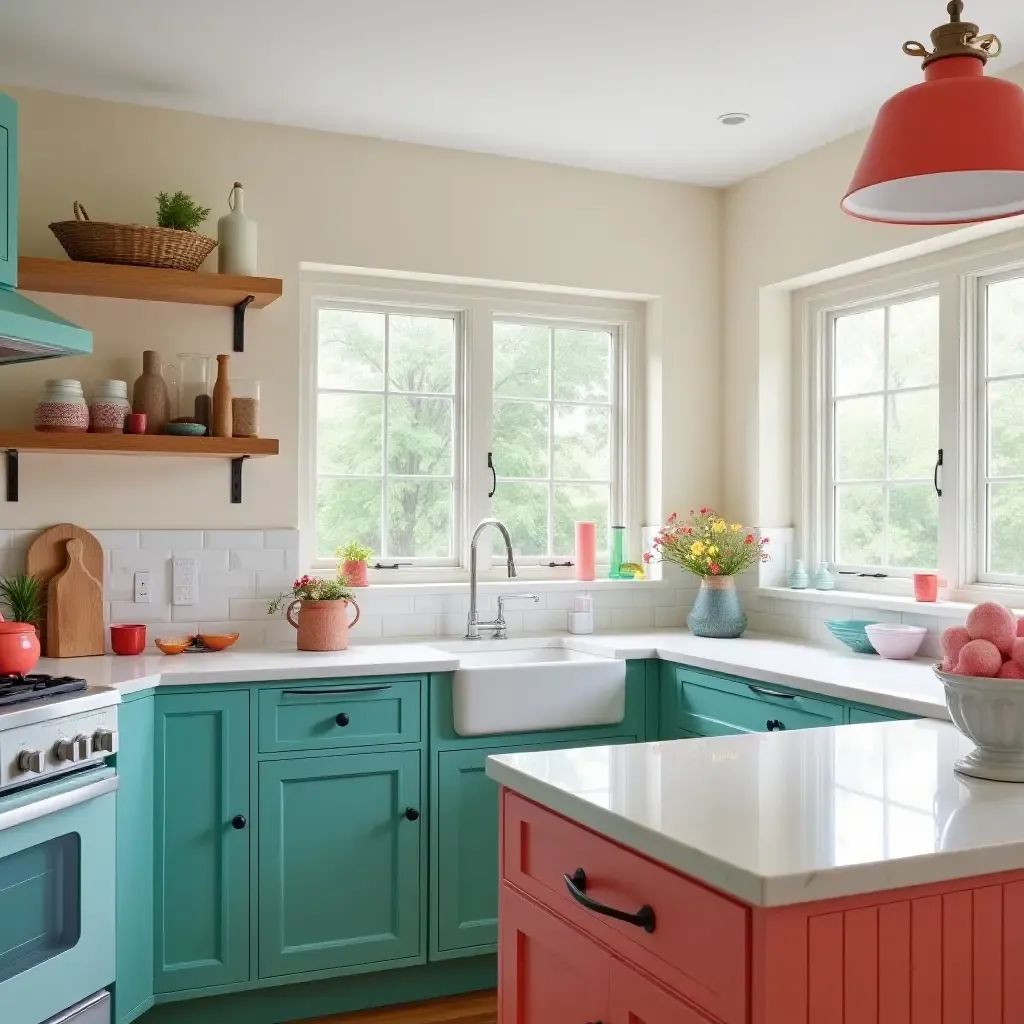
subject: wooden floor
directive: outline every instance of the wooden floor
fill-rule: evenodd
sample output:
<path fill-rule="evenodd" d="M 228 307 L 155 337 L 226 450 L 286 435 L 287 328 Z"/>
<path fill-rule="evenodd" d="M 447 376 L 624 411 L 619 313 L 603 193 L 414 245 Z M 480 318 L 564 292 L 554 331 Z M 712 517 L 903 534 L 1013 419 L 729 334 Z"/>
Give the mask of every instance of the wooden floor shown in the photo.
<path fill-rule="evenodd" d="M 318 1018 L 305 1021 L 299 1024 L 497 1024 L 496 994 L 492 991 L 401 1006 Z"/>

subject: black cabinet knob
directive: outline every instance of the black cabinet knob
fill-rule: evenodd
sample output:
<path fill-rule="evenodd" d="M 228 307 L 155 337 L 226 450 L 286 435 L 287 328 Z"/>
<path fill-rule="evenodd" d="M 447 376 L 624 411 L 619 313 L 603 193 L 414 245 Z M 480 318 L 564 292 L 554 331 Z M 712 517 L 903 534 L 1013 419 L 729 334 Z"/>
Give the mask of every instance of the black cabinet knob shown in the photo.
<path fill-rule="evenodd" d="M 781 731 L 785 729 L 785 726 L 783 722 L 777 719 L 770 719 L 766 721 L 766 726 L 769 731 Z"/>
<path fill-rule="evenodd" d="M 415 821 L 419 819 L 420 813 L 418 809 L 411 807 L 407 807 L 404 813 L 405 818 L 410 821 Z"/>
<path fill-rule="evenodd" d="M 242 815 L 237 815 L 231 819 L 232 827 L 237 830 L 241 830 L 245 828 L 248 820 Z"/>
<path fill-rule="evenodd" d="M 346 727 L 350 722 L 350 718 L 348 714 L 342 712 L 337 715 L 335 720 L 337 725 L 340 727 Z"/>

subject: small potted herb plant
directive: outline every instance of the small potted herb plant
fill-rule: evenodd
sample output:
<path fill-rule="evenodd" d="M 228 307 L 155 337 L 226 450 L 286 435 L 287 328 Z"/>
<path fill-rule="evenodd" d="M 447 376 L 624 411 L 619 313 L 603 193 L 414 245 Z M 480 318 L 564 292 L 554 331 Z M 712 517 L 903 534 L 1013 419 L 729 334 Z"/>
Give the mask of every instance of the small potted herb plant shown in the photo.
<path fill-rule="evenodd" d="M 339 570 L 351 587 L 368 587 L 367 574 L 367 560 L 373 556 L 372 549 L 358 541 L 351 541 L 343 547 L 337 549 L 335 553 L 340 560 Z"/>
<path fill-rule="evenodd" d="M 44 593 L 38 577 L 31 575 L 21 573 L 0 579 L 0 601 L 6 609 L 10 621 L 32 624 L 37 630 L 43 619 L 44 605 Z"/>
<path fill-rule="evenodd" d="M 269 603 L 268 614 L 275 614 L 286 603 L 286 619 L 297 631 L 297 646 L 299 650 L 314 651 L 332 651 L 345 650 L 348 645 L 348 629 L 356 624 L 360 616 L 360 609 L 345 578 L 340 575 L 334 579 L 305 575 L 295 580 L 290 593 L 280 595 Z M 350 603 L 355 607 L 355 616 L 349 623 L 347 610 Z M 297 608 L 297 617 L 293 615 Z"/>

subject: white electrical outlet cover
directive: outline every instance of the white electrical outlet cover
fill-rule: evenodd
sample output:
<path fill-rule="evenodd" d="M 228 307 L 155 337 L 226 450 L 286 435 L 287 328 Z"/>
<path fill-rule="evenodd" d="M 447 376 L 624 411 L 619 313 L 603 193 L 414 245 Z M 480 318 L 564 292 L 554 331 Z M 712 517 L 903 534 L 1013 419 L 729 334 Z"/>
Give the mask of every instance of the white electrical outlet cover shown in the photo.
<path fill-rule="evenodd" d="M 198 579 L 197 560 L 193 558 L 174 558 L 172 565 L 172 603 L 176 606 L 186 606 L 198 603 Z"/>
<path fill-rule="evenodd" d="M 136 571 L 134 574 L 134 603 L 150 603 L 151 599 L 150 594 L 150 571 Z"/>

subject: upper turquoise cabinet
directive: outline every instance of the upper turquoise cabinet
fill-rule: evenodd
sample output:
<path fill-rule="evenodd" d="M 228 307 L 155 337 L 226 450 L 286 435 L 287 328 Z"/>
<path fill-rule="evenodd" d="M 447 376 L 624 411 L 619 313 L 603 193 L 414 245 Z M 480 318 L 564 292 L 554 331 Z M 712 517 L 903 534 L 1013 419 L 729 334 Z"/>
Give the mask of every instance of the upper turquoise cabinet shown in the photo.
<path fill-rule="evenodd" d="M 17 104 L 9 97 L 0 93 L 0 284 L 14 287 L 17 283 L 17 231 L 18 153 Z"/>

